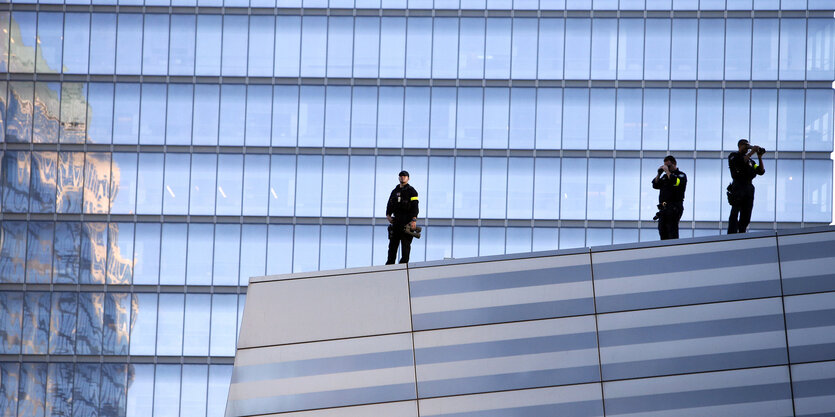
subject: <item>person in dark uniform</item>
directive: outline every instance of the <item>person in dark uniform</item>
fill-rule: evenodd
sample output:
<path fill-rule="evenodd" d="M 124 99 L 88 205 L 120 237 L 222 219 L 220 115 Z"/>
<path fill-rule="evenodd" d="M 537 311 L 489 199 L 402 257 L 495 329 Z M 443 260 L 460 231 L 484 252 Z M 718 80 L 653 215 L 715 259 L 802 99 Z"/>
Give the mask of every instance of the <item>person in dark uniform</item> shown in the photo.
<path fill-rule="evenodd" d="M 765 172 L 762 159 L 765 149 L 758 146 L 751 146 L 746 139 L 740 139 L 738 143 L 738 151 L 730 153 L 728 161 L 732 182 L 728 187 L 728 198 L 731 208 L 727 234 L 745 233 L 750 222 L 754 201 L 755 188 L 751 181 L 758 175 L 763 175 Z M 757 156 L 758 162 L 754 162 L 751 158 L 755 152 Z"/>
<path fill-rule="evenodd" d="M 413 236 L 405 232 L 406 225 L 413 231 L 416 230 L 416 222 L 419 211 L 418 202 L 418 193 L 409 183 L 409 174 L 406 170 L 399 172 L 399 183 L 392 191 L 388 200 L 386 210 L 386 217 L 390 224 L 389 229 L 389 240 L 388 255 L 386 264 L 394 264 L 398 249 L 401 245 L 401 258 L 399 263 L 408 263 L 410 254 L 410 249 Z"/>
<path fill-rule="evenodd" d="M 677 168 L 676 159 L 671 155 L 664 157 L 664 163 L 658 170 L 657 176 L 652 181 L 652 185 L 654 189 L 660 190 L 659 195 L 658 213 L 654 219 L 658 221 L 658 228 L 660 237 L 662 240 L 679 238 L 679 222 L 683 212 L 683 203 L 687 181 L 686 174 Z"/>

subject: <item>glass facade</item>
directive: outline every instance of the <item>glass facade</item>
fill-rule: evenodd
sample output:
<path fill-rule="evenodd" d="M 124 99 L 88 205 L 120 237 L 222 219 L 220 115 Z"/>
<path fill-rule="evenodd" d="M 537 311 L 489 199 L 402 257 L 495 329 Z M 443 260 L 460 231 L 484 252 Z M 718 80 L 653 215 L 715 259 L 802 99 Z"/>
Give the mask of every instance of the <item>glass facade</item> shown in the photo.
<path fill-rule="evenodd" d="M 403 168 L 420 194 L 424 238 L 413 242 L 413 262 L 657 240 L 654 217 L 657 194 L 649 183 L 664 155 L 673 153 L 689 178 L 681 237 L 720 235 L 729 210 L 722 193 L 729 180 L 725 159 L 741 136 L 767 148 L 765 176 L 758 178 L 752 229 L 765 230 L 832 223 L 835 50 L 835 4 L 830 0 L 285 0 L 65 0 L 13 1 L 0 4 L 0 396 L 0 415 L 169 415 L 220 415 L 225 400 L 248 277 L 383 264 L 387 245 L 384 201 Z"/>

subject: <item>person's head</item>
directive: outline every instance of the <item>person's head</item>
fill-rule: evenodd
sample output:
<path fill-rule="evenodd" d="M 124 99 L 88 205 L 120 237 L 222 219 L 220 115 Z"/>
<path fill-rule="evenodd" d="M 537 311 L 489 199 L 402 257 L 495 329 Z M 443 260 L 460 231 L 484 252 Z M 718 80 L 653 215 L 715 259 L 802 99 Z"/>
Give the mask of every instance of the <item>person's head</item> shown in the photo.
<path fill-rule="evenodd" d="M 400 184 L 403 185 L 408 184 L 409 180 L 409 174 L 407 171 L 403 170 L 398 175 Z"/>
<path fill-rule="evenodd" d="M 677 166 L 676 159 L 671 155 L 669 155 L 664 158 L 664 163 L 668 168 L 671 171 L 675 171 Z"/>
<path fill-rule="evenodd" d="M 750 147 L 749 143 L 747 139 L 740 139 L 738 142 L 738 151 L 741 152 L 746 152 L 749 148 Z"/>

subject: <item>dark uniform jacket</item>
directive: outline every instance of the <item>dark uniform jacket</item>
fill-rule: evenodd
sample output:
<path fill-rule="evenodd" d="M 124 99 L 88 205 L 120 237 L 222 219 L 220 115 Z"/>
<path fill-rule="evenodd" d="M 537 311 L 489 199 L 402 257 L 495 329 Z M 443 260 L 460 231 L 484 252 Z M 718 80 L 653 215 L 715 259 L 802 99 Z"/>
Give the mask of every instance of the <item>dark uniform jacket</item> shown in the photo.
<path fill-rule="evenodd" d="M 733 180 L 734 188 L 743 189 L 748 188 L 748 186 L 753 187 L 752 180 L 758 175 L 763 175 L 765 171 L 751 157 L 746 163 L 744 156 L 738 152 L 731 152 L 728 159 L 730 172 Z"/>
<path fill-rule="evenodd" d="M 684 199 L 687 182 L 686 174 L 678 169 L 671 172 L 672 176 L 668 176 L 665 172 L 657 181 L 653 178 L 652 185 L 654 189 L 659 189 L 659 203 L 676 204 L 681 205 Z"/>
<path fill-rule="evenodd" d="M 419 212 L 418 203 L 418 193 L 411 185 L 407 184 L 401 188 L 399 184 L 392 190 L 387 204 L 386 213 L 387 216 L 394 215 L 394 223 L 400 225 L 404 225 L 412 221 L 412 219 L 416 218 Z"/>

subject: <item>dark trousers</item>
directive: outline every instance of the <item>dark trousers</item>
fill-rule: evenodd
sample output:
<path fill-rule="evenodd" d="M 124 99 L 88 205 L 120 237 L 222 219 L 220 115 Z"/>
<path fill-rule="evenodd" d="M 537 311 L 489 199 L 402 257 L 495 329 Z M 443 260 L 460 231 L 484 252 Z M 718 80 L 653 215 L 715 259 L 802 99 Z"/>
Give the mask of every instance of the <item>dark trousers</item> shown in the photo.
<path fill-rule="evenodd" d="M 754 189 L 752 185 L 750 188 L 746 187 L 740 190 L 735 190 L 734 203 L 731 208 L 727 234 L 745 233 L 750 222 L 754 201 Z"/>
<path fill-rule="evenodd" d="M 388 255 L 386 264 L 394 264 L 399 245 L 401 248 L 401 257 L 399 263 L 408 263 L 413 236 L 409 235 L 404 232 L 405 224 L 392 224 L 389 228 L 389 238 Z"/>
<path fill-rule="evenodd" d="M 665 209 L 661 211 L 658 221 L 658 229 L 661 240 L 674 239 L 679 239 L 679 222 L 683 212 L 683 206 L 680 204 L 670 204 L 668 203 Z"/>

